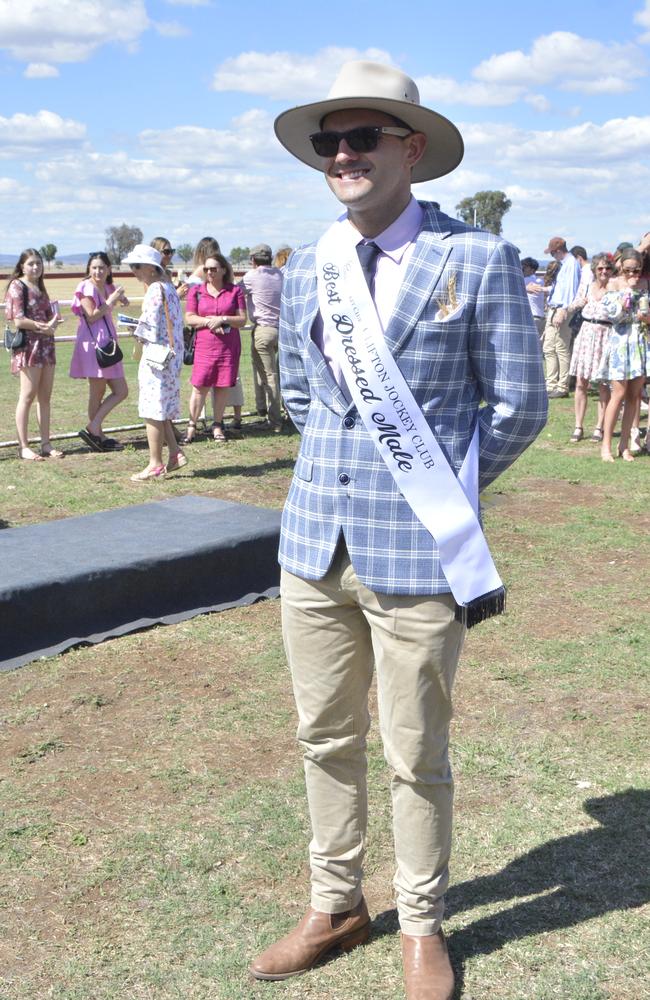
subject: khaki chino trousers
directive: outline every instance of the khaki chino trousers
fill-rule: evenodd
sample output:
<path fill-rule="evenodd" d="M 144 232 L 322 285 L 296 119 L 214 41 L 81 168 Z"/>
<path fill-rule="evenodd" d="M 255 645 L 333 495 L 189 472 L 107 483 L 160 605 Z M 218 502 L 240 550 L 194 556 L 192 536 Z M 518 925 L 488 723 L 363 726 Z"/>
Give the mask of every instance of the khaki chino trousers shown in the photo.
<path fill-rule="evenodd" d="M 452 709 L 452 687 L 466 629 L 454 620 L 454 601 L 450 594 L 420 597 L 390 596 L 372 592 L 357 579 L 344 544 L 340 544 L 329 572 L 322 580 L 308 582 L 283 570 L 281 588 L 284 638 L 299 717 L 298 738 L 303 749 L 307 792 L 313 834 L 310 850 L 313 909 L 337 914 L 355 906 L 361 897 L 362 868 L 367 831 L 366 738 L 370 723 L 368 697 L 374 666 L 377 675 L 378 715 L 385 756 L 393 772 L 391 787 L 396 867 L 394 885 L 401 929 L 414 936 L 436 933 L 442 918 L 451 843 L 453 784 L 448 757 L 448 735 Z"/>
<path fill-rule="evenodd" d="M 258 325 L 253 330 L 251 351 L 255 385 L 259 387 L 259 395 L 256 387 L 256 406 L 257 412 L 267 410 L 269 422 L 276 427 L 282 425 L 281 399 L 278 366 L 278 328 Z"/>
<path fill-rule="evenodd" d="M 547 315 L 542 342 L 542 347 L 546 368 L 546 384 L 547 392 L 560 391 L 568 394 L 569 388 L 569 374 L 571 355 L 571 346 L 572 332 L 567 318 L 557 329 L 552 323 L 556 309 L 551 309 Z"/>

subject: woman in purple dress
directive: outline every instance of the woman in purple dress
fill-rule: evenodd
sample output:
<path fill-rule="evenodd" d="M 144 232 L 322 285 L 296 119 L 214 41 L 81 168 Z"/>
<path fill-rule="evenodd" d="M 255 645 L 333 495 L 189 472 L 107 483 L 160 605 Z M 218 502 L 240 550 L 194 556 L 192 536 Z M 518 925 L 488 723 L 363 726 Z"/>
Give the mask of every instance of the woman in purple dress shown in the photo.
<path fill-rule="evenodd" d="M 196 433 L 196 423 L 199 418 L 209 391 L 215 387 L 213 438 L 219 442 L 225 442 L 226 438 L 222 426 L 223 415 L 228 397 L 228 389 L 234 386 L 237 380 L 241 350 L 240 328 L 246 323 L 246 308 L 243 290 L 234 284 L 234 275 L 229 261 L 222 254 L 216 253 L 206 259 L 204 267 L 205 280 L 202 284 L 191 286 L 187 296 L 186 325 L 197 328 L 194 363 L 191 377 L 190 418 L 184 443 L 192 443 Z"/>
<path fill-rule="evenodd" d="M 127 398 L 128 389 L 121 361 L 109 367 L 101 368 L 96 359 L 96 346 L 104 347 L 111 339 L 118 340 L 112 316 L 112 309 L 119 304 L 125 306 L 129 304 L 121 285 L 114 286 L 110 260 L 105 252 L 92 252 L 87 263 L 85 279 L 76 287 L 72 305 L 72 312 L 79 317 L 76 342 L 71 361 L 69 375 L 76 379 L 89 379 L 88 423 L 79 432 L 79 436 L 93 451 L 102 452 L 121 448 L 117 441 L 105 436 L 102 429 L 102 422 L 113 409 Z"/>

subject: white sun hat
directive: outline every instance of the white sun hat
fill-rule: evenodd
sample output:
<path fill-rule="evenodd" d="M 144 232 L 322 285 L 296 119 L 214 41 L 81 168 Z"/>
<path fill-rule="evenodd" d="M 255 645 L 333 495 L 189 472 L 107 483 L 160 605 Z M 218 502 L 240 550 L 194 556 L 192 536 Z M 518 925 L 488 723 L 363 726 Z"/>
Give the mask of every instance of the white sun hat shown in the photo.
<path fill-rule="evenodd" d="M 420 182 L 442 176 L 455 169 L 463 158 L 464 144 L 459 131 L 452 122 L 440 114 L 421 105 L 418 88 L 414 81 L 400 70 L 384 64 L 367 61 L 351 61 L 343 64 L 326 100 L 296 107 L 279 114 L 274 125 L 276 136 L 285 148 L 303 162 L 320 171 L 324 171 L 326 160 L 315 153 L 308 135 L 319 130 L 324 116 L 335 111 L 350 109 L 377 110 L 398 118 L 415 131 L 424 133 L 428 141 L 423 155 L 412 171 L 412 182 Z"/>
<path fill-rule="evenodd" d="M 137 244 L 126 256 L 121 263 L 125 265 L 142 264 L 148 264 L 156 267 L 162 270 L 161 259 L 161 255 L 159 251 L 152 247 L 146 244 Z"/>

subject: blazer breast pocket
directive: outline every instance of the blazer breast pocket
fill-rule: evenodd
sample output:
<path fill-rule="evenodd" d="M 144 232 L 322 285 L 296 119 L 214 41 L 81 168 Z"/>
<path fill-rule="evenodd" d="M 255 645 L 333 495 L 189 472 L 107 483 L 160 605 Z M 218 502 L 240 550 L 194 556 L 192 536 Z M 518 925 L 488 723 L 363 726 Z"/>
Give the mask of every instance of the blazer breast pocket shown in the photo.
<path fill-rule="evenodd" d="M 434 320 L 435 322 L 440 324 L 453 323 L 461 319 L 465 309 L 465 303 L 463 302 L 456 306 L 456 308 L 443 316 L 440 309 L 437 310 Z"/>
<path fill-rule="evenodd" d="M 312 459 L 309 459 L 299 454 L 295 468 L 295 475 L 300 479 L 307 482 L 311 482 L 313 477 L 313 469 L 314 463 Z"/>

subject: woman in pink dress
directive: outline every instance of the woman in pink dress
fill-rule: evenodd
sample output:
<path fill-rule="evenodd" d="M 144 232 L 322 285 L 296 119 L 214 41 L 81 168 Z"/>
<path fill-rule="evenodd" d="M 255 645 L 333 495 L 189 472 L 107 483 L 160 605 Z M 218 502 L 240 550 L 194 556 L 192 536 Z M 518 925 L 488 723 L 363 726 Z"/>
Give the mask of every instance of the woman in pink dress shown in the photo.
<path fill-rule="evenodd" d="M 128 397 L 128 389 L 121 361 L 109 367 L 101 368 L 97 362 L 95 350 L 97 346 L 105 347 L 111 338 L 118 341 L 112 315 L 113 308 L 119 304 L 125 306 L 129 304 L 121 285 L 114 286 L 110 260 L 105 252 L 92 252 L 87 263 L 85 278 L 75 290 L 71 311 L 79 317 L 76 342 L 71 361 L 69 374 L 73 378 L 89 380 L 88 423 L 79 432 L 79 436 L 93 451 L 103 452 L 122 448 L 117 441 L 105 436 L 102 429 L 102 423 L 110 412 Z"/>
<path fill-rule="evenodd" d="M 12 351 L 10 372 L 20 378 L 20 391 L 16 414 L 16 425 L 19 444 L 18 457 L 25 460 L 40 461 L 46 458 L 61 458 L 64 454 L 51 446 L 50 439 L 50 404 L 56 364 L 54 340 L 54 331 L 62 320 L 50 301 L 43 279 L 43 261 L 40 253 L 34 248 L 28 248 L 21 253 L 7 287 L 6 296 L 6 319 L 25 332 L 25 342 L 22 348 Z M 28 431 L 30 408 L 37 401 L 37 416 L 41 437 L 39 454 L 29 446 Z"/>
<path fill-rule="evenodd" d="M 228 390 L 236 384 L 241 352 L 240 328 L 246 323 L 246 308 L 243 290 L 234 284 L 234 275 L 229 261 L 222 254 L 216 253 L 206 259 L 204 267 L 205 281 L 201 284 L 190 287 L 187 298 L 186 325 L 197 328 L 194 364 L 190 381 L 193 387 L 190 399 L 190 415 L 185 443 L 193 442 L 196 432 L 196 425 L 210 389 L 215 388 L 213 438 L 219 442 L 227 441 L 221 424 L 228 397 Z"/>

